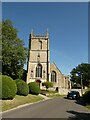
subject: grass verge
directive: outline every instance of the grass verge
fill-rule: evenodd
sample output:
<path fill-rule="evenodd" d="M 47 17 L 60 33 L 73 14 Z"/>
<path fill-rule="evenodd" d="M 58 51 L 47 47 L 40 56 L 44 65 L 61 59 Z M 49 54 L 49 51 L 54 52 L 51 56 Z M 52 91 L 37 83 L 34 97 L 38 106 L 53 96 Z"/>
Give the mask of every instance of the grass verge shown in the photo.
<path fill-rule="evenodd" d="M 66 95 L 54 94 L 50 94 L 46 96 L 52 98 L 64 97 Z"/>
<path fill-rule="evenodd" d="M 43 90 L 42 89 L 41 94 L 43 94 L 50 98 L 51 98 L 64 97 L 66 95 L 60 95 L 57 91 L 47 90 Z"/>
<path fill-rule="evenodd" d="M 86 108 L 90 109 L 90 104 L 85 106 L 88 107 Z"/>
<path fill-rule="evenodd" d="M 32 95 L 30 94 L 26 96 L 22 96 L 16 95 L 14 99 L 12 100 L 2 100 L 2 111 L 8 110 L 16 107 L 24 104 L 37 102 L 38 101 L 43 100 L 43 98 L 37 95 Z"/>
<path fill-rule="evenodd" d="M 41 94 L 47 94 L 54 93 L 52 94 L 57 93 L 59 93 L 57 91 L 45 90 L 41 90 Z"/>

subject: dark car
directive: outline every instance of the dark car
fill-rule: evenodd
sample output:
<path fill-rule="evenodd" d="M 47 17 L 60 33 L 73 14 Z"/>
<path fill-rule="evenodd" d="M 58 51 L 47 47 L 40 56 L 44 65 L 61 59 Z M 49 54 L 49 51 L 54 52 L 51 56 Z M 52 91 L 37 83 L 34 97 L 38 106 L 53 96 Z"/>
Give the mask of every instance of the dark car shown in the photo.
<path fill-rule="evenodd" d="M 68 91 L 67 98 L 74 99 L 79 99 L 80 97 L 80 95 L 78 91 L 70 91 L 69 93 Z"/>

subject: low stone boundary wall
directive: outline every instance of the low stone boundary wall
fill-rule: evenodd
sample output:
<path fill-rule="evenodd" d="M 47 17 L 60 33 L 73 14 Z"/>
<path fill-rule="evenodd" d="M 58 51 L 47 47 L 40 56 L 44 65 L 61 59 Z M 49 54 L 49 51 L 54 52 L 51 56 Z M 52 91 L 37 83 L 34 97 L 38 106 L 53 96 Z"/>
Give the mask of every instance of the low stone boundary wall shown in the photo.
<path fill-rule="evenodd" d="M 59 94 L 63 95 L 67 95 L 69 91 L 72 91 L 70 90 L 74 91 L 78 91 L 80 94 L 81 97 L 81 89 L 71 89 L 59 88 Z M 86 89 L 83 89 L 83 95 L 85 93 Z"/>
<path fill-rule="evenodd" d="M 70 90 L 74 91 L 78 91 L 80 93 L 80 97 L 82 95 L 81 92 L 82 90 L 80 89 L 72 89 L 62 88 L 58 88 L 58 91 L 60 95 L 67 95 L 69 91 L 72 91 Z M 57 89 L 53 87 L 54 88 L 49 88 L 48 90 L 55 91 Z M 83 95 L 84 94 L 87 89 L 83 89 Z M 43 87 L 42 86 L 43 90 L 47 90 L 46 89 L 47 88 Z"/>
<path fill-rule="evenodd" d="M 59 88 L 58 90 L 60 95 L 67 95 L 67 93 L 71 90 L 63 88 Z"/>

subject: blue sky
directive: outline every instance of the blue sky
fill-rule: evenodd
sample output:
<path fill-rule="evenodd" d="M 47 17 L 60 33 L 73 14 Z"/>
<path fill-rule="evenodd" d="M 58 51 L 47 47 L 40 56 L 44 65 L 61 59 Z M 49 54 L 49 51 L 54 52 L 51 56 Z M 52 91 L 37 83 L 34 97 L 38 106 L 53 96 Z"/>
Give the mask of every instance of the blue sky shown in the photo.
<path fill-rule="evenodd" d="M 42 3 L 38 2 L 33 3 L 29 2 L 21 2 L 11 3 L 7 2 L 2 4 L 2 18 L 5 19 L 10 19 L 13 23 L 14 27 L 18 29 L 19 32 L 18 33 L 19 37 L 23 40 L 26 47 L 28 47 L 29 41 L 28 42 L 30 32 L 31 32 L 32 28 L 36 34 L 45 34 L 47 29 L 48 28 L 50 40 L 50 59 L 51 63 L 54 61 L 63 74 L 67 75 L 68 74 L 69 74 L 72 69 L 79 64 L 88 62 L 88 3 L 86 2 L 80 2 L 82 3 L 76 2 L 63 2 L 65 3 L 60 2 L 52 3 L 54 2 Z M 26 64 L 25 67 L 26 69 Z"/>

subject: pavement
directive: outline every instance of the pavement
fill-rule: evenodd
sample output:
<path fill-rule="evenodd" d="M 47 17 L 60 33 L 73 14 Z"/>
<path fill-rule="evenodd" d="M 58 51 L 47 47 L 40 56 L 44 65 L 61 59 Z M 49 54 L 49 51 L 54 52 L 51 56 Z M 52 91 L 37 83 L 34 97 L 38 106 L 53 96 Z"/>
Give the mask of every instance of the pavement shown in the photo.
<path fill-rule="evenodd" d="M 46 98 L 45 99 L 47 100 L 43 101 L 29 105 L 16 109 L 10 110 L 12 111 L 4 112 L 2 115 L 3 118 L 64 118 L 72 120 L 70 119 L 77 119 L 78 117 L 78 120 L 89 120 L 90 116 L 90 110 L 86 108 L 82 105 L 76 101 L 74 100 L 69 100 L 65 98 L 61 98 L 49 99 L 45 96 L 42 96 Z"/>
<path fill-rule="evenodd" d="M 4 113 L 9 112 L 13 110 L 17 110 L 16 109 L 24 107 L 30 105 L 41 102 L 41 101 L 36 101 L 38 102 L 30 103 L 25 103 L 27 104 L 20 105 L 14 108 L 1 112 L 0 113 L 0 117 L 1 119 L 2 113 Z M 44 95 L 40 94 L 38 95 L 40 96 L 45 99 L 43 100 L 42 101 L 44 101 L 49 99 L 53 99 L 51 98 L 50 98 Z"/>

